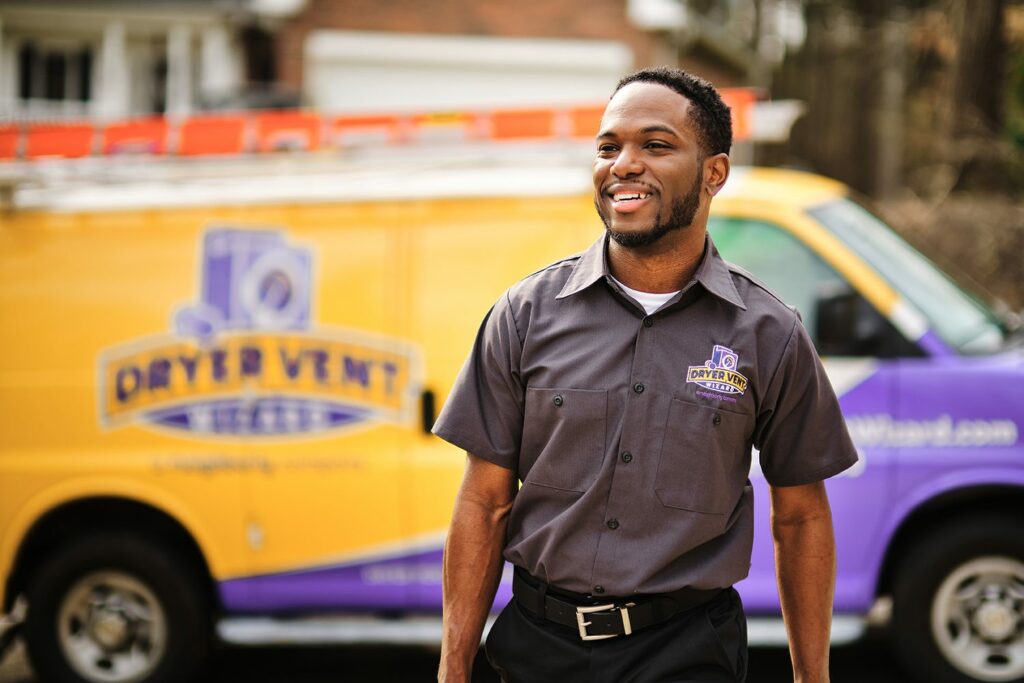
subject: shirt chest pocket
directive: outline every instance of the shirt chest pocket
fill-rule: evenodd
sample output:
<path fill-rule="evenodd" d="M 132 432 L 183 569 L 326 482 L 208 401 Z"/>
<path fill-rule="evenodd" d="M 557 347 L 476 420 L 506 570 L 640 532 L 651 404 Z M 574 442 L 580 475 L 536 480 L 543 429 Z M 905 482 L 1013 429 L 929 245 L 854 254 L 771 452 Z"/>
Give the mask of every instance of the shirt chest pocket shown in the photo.
<path fill-rule="evenodd" d="M 728 514 L 733 510 L 743 490 L 750 467 L 750 442 L 753 424 L 752 416 L 673 397 L 669 412 L 655 484 L 655 493 L 663 505 L 696 512 L 716 514 Z"/>
<path fill-rule="evenodd" d="M 537 388 L 529 387 L 525 397 L 523 434 L 520 453 L 520 477 L 533 483 L 573 491 L 584 491 L 596 480 L 604 457 L 607 414 L 607 392 L 603 390 Z"/>

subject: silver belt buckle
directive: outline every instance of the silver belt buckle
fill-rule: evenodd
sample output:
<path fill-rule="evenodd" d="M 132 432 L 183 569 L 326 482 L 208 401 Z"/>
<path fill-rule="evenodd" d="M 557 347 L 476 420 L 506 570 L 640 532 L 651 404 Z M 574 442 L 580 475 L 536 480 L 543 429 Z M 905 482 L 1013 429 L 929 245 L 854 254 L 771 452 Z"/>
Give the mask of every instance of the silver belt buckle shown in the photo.
<path fill-rule="evenodd" d="M 589 621 L 585 621 L 585 615 L 590 613 L 618 611 L 622 619 L 624 630 L 623 635 L 628 635 L 632 633 L 628 610 L 635 603 L 629 603 L 622 607 L 618 607 L 614 604 L 608 604 L 593 606 L 576 606 L 576 617 L 581 640 L 585 641 L 602 640 L 617 637 L 619 634 L 595 635 L 589 635 L 586 628 L 592 623 Z"/>

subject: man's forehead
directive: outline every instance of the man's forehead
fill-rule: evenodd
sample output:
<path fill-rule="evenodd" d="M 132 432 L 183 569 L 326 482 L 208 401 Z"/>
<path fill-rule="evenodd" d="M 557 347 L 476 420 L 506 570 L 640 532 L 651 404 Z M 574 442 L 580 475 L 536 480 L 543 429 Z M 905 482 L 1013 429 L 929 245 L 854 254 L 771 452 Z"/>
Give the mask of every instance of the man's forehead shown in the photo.
<path fill-rule="evenodd" d="M 634 82 L 628 84 L 615 93 L 609 102 L 602 117 L 601 133 L 634 131 L 661 124 L 674 128 L 682 132 L 690 129 L 688 112 L 692 104 L 687 98 L 674 90 L 658 83 L 646 82 Z"/>

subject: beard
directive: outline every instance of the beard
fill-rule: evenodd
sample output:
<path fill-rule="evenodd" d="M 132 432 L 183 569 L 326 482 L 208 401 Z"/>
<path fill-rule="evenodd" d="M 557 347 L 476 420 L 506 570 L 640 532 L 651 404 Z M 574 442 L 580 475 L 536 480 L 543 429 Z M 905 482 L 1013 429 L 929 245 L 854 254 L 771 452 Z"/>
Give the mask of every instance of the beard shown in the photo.
<path fill-rule="evenodd" d="M 660 216 L 655 219 L 655 223 L 648 229 L 637 232 L 619 232 L 612 229 L 610 217 L 603 210 L 600 202 L 595 202 L 596 209 L 605 226 L 609 237 L 621 246 L 629 248 L 637 248 L 649 246 L 655 243 L 671 231 L 688 227 L 692 224 L 699 206 L 703 172 L 703 168 L 699 165 L 697 176 L 693 185 L 686 195 L 672 204 L 670 213 L 667 219 L 663 221 Z"/>

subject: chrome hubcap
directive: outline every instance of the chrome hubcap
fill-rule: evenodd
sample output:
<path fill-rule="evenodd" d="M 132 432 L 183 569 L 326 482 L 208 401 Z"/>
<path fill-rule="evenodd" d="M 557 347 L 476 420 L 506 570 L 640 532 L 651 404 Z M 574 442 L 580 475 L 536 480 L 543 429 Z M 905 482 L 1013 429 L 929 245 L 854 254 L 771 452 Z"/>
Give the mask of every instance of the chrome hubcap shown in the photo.
<path fill-rule="evenodd" d="M 130 575 L 115 571 L 102 571 L 85 576 L 74 584 L 64 597 L 58 612 L 58 635 L 61 648 L 71 667 L 84 679 L 98 683 L 131 683 L 143 679 L 155 669 L 166 649 L 167 626 L 165 613 L 153 592 L 144 584 Z"/>
<path fill-rule="evenodd" d="M 1002 641 L 1008 638 L 1014 631 L 1018 618 L 1013 612 L 1013 605 L 1001 599 L 998 603 L 994 602 L 982 604 L 975 613 L 973 621 L 975 628 L 981 637 L 989 641 Z"/>
<path fill-rule="evenodd" d="M 92 638 L 104 648 L 110 650 L 117 650 L 124 646 L 129 630 L 129 623 L 122 615 L 114 613 L 105 613 L 101 607 L 90 621 L 88 628 Z"/>
<path fill-rule="evenodd" d="M 984 557 L 974 559 L 957 568 L 941 584 L 932 605 L 932 631 L 939 649 L 949 662 L 962 672 L 978 680 L 995 682 L 1012 681 L 1024 675 L 1024 563 L 1008 557 Z"/>

